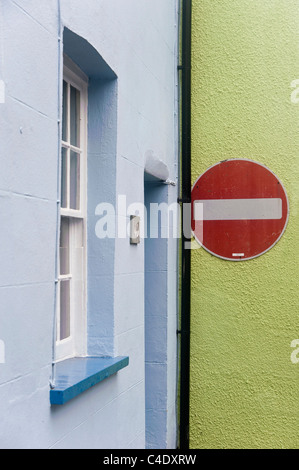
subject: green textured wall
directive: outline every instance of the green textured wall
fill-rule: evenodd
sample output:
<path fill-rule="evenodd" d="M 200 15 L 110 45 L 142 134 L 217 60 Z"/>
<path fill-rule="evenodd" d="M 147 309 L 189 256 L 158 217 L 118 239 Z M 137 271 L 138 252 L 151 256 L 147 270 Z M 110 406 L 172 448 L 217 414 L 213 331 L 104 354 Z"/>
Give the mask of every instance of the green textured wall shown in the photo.
<path fill-rule="evenodd" d="M 203 249 L 192 250 L 191 325 L 190 448 L 299 448 L 299 365 L 291 362 L 291 341 L 299 337 L 299 105 L 291 101 L 291 82 L 299 77 L 299 0 L 194 0 L 192 30 L 192 183 L 212 164 L 228 158 L 248 158 L 264 164 L 274 172 L 283 183 L 288 194 L 290 206 L 290 217 L 286 232 L 276 246 L 265 254 L 253 260 L 238 262 L 225 261 L 211 255 Z"/>

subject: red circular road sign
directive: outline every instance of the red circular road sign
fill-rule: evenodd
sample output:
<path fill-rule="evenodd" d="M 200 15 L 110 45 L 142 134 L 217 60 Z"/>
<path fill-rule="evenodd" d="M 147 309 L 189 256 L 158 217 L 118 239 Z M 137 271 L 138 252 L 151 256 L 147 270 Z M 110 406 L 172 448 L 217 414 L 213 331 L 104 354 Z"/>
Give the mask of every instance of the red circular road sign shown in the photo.
<path fill-rule="evenodd" d="M 211 167 L 200 176 L 193 185 L 191 196 L 191 226 L 193 235 L 199 244 L 213 255 L 227 260 L 238 261 L 251 259 L 261 255 L 273 247 L 281 237 L 286 228 L 289 209 L 287 196 L 284 187 L 277 177 L 265 166 L 254 161 L 241 159 L 233 159 L 220 162 Z"/>

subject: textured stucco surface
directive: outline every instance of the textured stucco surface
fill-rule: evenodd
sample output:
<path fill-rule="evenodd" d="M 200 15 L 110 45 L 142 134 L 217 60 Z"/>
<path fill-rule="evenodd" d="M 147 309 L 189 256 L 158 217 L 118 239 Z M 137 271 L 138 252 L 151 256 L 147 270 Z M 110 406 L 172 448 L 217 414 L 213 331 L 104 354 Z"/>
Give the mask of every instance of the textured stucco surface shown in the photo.
<path fill-rule="evenodd" d="M 291 341 L 299 336 L 298 314 L 299 310 L 299 261 L 298 254 L 299 232 L 298 204 L 299 194 L 299 148 L 298 119 L 299 105 L 291 102 L 291 82 L 299 77 L 298 37 L 299 33 L 299 3 L 295 0 L 224 0 L 218 1 L 200 0 L 193 3 L 192 46 L 192 183 L 211 165 L 228 158 L 249 158 L 266 165 L 282 180 L 289 198 L 290 216 L 286 232 L 278 244 L 267 253 L 256 259 L 239 263 L 221 260 L 200 249 L 192 251 L 191 377 L 190 444 L 191 448 L 299 448 L 298 402 L 299 365 L 291 362 Z"/>

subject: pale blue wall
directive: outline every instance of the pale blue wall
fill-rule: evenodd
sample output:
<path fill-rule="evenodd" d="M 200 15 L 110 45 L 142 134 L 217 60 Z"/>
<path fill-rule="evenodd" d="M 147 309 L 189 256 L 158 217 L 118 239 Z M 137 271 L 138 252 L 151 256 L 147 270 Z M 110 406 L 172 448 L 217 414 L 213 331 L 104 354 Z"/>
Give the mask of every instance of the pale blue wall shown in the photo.
<path fill-rule="evenodd" d="M 95 227 L 99 217 L 95 214 L 95 209 L 101 200 L 116 207 L 116 169 L 117 151 L 116 147 L 117 137 L 117 92 L 118 84 L 116 75 L 92 45 L 84 39 L 65 27 L 63 33 L 63 52 L 75 62 L 89 78 L 88 95 L 88 139 L 87 178 L 88 182 L 87 193 L 87 219 L 88 223 L 87 234 L 87 249 L 88 265 L 87 282 L 88 290 L 87 325 L 88 331 L 87 338 L 88 342 L 87 347 L 88 355 L 114 356 L 114 265 L 115 239 L 108 238 L 100 239 L 96 236 Z"/>
<path fill-rule="evenodd" d="M 173 292 L 177 292 L 177 257 L 178 231 L 173 232 L 173 210 L 178 208 L 176 188 L 145 173 L 144 193 L 147 221 L 145 229 L 146 233 L 145 244 L 145 290 L 144 294 L 145 306 L 145 379 L 146 391 L 145 396 L 146 418 L 146 446 L 150 449 L 176 447 L 176 370 L 177 364 L 176 360 L 177 310 L 177 299 Z M 179 212 L 178 217 L 176 226 L 180 224 Z"/>
<path fill-rule="evenodd" d="M 90 1 L 68 0 L 0 0 L 0 55 L 1 78 L 6 82 L 5 103 L 0 105 L 0 202 L 2 221 L 0 236 L 0 339 L 5 345 L 5 364 L 0 364 L 0 448 L 144 448 L 145 442 L 144 242 L 132 247 L 127 239 L 99 240 L 94 232 L 96 222 L 95 207 L 103 199 L 115 203 L 118 194 L 126 194 L 127 203 L 143 202 L 145 155 L 152 150 L 167 166 L 172 179 L 176 179 L 177 124 L 175 119 L 176 107 L 176 51 L 177 27 L 176 2 L 171 0 Z M 49 400 L 49 382 L 51 375 L 53 325 L 58 179 L 59 59 L 62 53 L 60 35 L 64 26 L 87 41 L 83 49 L 93 47 L 95 61 L 84 61 L 81 53 L 82 66 L 91 78 L 89 96 L 94 105 L 90 107 L 88 170 L 89 176 L 88 221 L 88 322 L 89 353 L 129 356 L 131 365 L 62 407 L 51 408 Z M 176 305 L 176 266 L 170 265 L 168 244 L 167 291 L 167 392 L 172 411 L 175 407 L 176 336 L 175 331 Z M 161 446 L 175 447 L 175 414 L 168 414 L 167 432 Z M 98 134 L 102 118 L 106 135 L 101 139 Z M 97 113 L 97 105 L 104 98 L 107 106 Z M 171 188 L 171 200 L 176 198 L 176 188 Z M 100 81 L 108 70 L 108 82 Z M 103 335 L 103 326 L 110 331 Z M 108 110 L 111 119 L 105 120 Z M 120 214 L 127 219 L 129 214 Z"/>
<path fill-rule="evenodd" d="M 115 207 L 116 201 L 116 150 L 117 128 L 117 80 L 105 81 L 92 79 L 89 86 L 88 139 L 88 354 L 93 355 L 114 355 L 114 268 L 115 240 L 108 237 L 100 240 L 95 233 L 95 228 L 98 218 L 94 209 L 101 200 L 111 204 Z"/>
<path fill-rule="evenodd" d="M 146 442 L 148 448 L 167 447 L 167 329 L 168 320 L 167 309 L 167 247 L 168 241 L 161 233 L 161 216 L 156 220 L 151 220 L 151 204 L 168 203 L 168 187 L 161 182 L 145 182 L 145 204 L 147 211 L 147 237 L 145 241 L 145 375 L 146 393 L 145 397 L 146 415 Z M 152 238 L 149 233 L 154 224 L 157 225 L 157 238 Z"/>

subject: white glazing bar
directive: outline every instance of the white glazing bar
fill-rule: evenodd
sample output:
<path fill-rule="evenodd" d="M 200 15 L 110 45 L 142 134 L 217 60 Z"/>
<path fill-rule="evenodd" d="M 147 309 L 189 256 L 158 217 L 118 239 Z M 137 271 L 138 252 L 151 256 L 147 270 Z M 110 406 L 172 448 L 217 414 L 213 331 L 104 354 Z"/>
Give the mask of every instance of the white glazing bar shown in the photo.
<path fill-rule="evenodd" d="M 282 199 L 278 198 L 254 198 L 252 199 L 226 199 L 204 200 L 200 200 L 194 201 L 194 219 L 207 221 L 210 220 L 249 220 L 278 219 L 282 219 Z"/>
<path fill-rule="evenodd" d="M 4 104 L 5 102 L 5 84 L 3 80 L 0 80 L 0 104 Z"/>

